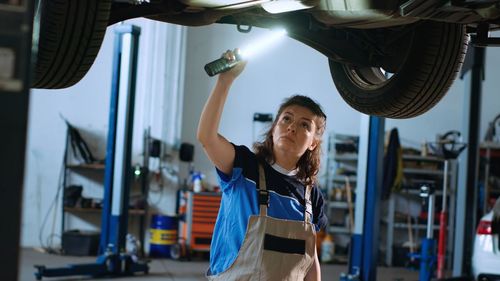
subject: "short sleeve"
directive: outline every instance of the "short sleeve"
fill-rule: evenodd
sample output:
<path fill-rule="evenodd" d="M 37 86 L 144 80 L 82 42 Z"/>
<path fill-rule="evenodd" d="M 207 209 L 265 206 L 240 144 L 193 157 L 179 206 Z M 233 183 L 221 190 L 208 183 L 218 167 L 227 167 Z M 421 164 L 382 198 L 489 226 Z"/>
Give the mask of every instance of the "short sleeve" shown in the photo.
<path fill-rule="evenodd" d="M 231 143 L 235 150 L 235 156 L 233 164 L 233 168 L 231 173 L 232 174 L 228 175 L 216 168 L 217 175 L 221 186 L 221 191 L 226 191 L 230 189 L 238 179 L 242 176 L 244 171 L 248 171 L 250 167 L 255 164 L 255 154 L 248 149 L 248 147 L 241 145 L 236 145 Z"/>
<path fill-rule="evenodd" d="M 325 229 L 328 220 L 325 212 L 326 208 L 326 203 L 325 201 L 322 193 L 317 186 L 315 186 L 312 193 L 313 215 L 313 222 L 315 225 L 317 230 Z"/>

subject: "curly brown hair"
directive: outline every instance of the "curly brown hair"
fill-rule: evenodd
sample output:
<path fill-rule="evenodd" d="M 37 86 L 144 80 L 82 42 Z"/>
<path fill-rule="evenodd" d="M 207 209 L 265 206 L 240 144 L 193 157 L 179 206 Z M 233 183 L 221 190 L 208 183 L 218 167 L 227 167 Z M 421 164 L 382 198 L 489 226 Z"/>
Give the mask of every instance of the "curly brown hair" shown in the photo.
<path fill-rule="evenodd" d="M 292 105 L 296 105 L 304 107 L 310 110 L 316 117 L 315 122 L 316 128 L 315 137 L 317 144 L 313 150 L 306 150 L 297 163 L 297 171 L 296 178 L 306 185 L 311 185 L 315 183 L 317 175 L 319 171 L 320 163 L 322 136 L 325 130 L 326 124 L 326 117 L 320 105 L 309 97 L 301 95 L 294 95 L 284 100 L 284 101 L 280 106 L 275 119 L 269 129 L 264 135 L 264 140 L 261 142 L 255 142 L 253 147 L 258 159 L 264 160 L 270 164 L 274 164 L 275 160 L 273 152 L 273 131 L 284 109 Z"/>

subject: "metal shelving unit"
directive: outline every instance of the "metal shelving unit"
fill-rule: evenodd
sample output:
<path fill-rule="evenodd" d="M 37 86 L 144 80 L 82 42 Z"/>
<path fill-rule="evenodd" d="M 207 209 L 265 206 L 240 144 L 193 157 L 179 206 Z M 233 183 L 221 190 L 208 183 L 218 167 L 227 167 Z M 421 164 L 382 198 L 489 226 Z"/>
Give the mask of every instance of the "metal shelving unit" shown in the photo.
<path fill-rule="evenodd" d="M 387 201 L 387 208 L 386 215 L 382 220 L 383 225 L 385 225 L 387 230 L 385 240 L 385 264 L 389 266 L 393 266 L 393 247 L 396 243 L 395 238 L 395 234 L 406 239 L 407 235 L 401 236 L 410 231 L 415 232 L 413 235 L 415 241 L 411 241 L 418 245 L 427 228 L 426 223 L 420 222 L 414 218 L 410 218 L 411 225 L 408 222 L 408 218 L 404 221 L 396 219 L 396 197 L 394 193 L 390 197 Z M 431 156 L 403 156 L 403 162 L 406 163 L 413 161 L 422 162 L 433 162 L 438 164 L 438 169 L 403 168 L 405 179 L 413 179 L 418 182 L 419 178 L 424 176 L 423 181 L 433 180 L 436 188 L 435 196 L 442 197 L 443 193 L 442 189 L 443 185 L 444 173 L 443 167 L 444 159 Z M 450 170 L 448 175 L 449 183 L 447 195 L 449 218 L 454 217 L 455 205 L 456 172 L 457 168 L 456 161 L 451 160 Z M 410 203 L 414 203 L 423 200 L 419 197 L 420 191 L 417 189 L 406 188 L 396 195 L 402 196 Z M 453 238 L 454 220 L 448 221 L 448 233 L 447 246 L 448 252 L 446 256 L 450 257 L 453 243 Z M 435 231 L 439 231 L 439 222 L 435 221 L 433 228 Z M 441 206 L 441 199 L 435 201 L 436 207 Z M 406 229 L 406 233 L 401 232 Z"/>
<path fill-rule="evenodd" d="M 90 206 L 82 204 L 83 197 L 73 205 L 67 205 L 65 201 L 65 197 L 69 186 L 74 185 L 81 185 L 83 191 L 87 188 L 86 184 L 91 183 L 103 186 L 102 195 L 104 192 L 105 164 L 101 161 L 87 163 L 80 158 L 78 153 L 74 152 L 76 146 L 72 142 L 69 129 L 66 140 L 66 146 L 64 158 L 64 168 L 62 181 L 63 195 L 63 202 L 61 210 L 62 214 L 61 227 L 61 235 L 69 229 L 68 224 L 74 216 L 78 217 L 92 223 L 100 225 L 102 210 L 103 212 L 102 204 L 92 204 Z M 144 235 L 146 228 L 145 219 L 149 213 L 146 205 L 143 209 L 128 208 L 128 214 L 140 220 L 137 230 L 140 242 L 145 245 L 146 236 Z M 142 190 L 138 191 L 135 187 L 134 189 L 138 196 L 145 197 L 146 193 Z M 141 247 L 141 255 L 144 255 L 143 250 Z"/>
<path fill-rule="evenodd" d="M 66 139 L 66 146 L 64 156 L 62 185 L 63 191 L 63 201 L 61 210 L 62 214 L 61 227 L 61 236 L 67 229 L 67 225 L 70 221 L 70 214 L 76 214 L 80 215 L 85 213 L 92 214 L 100 213 L 103 209 L 99 208 L 84 208 L 78 205 L 79 200 L 75 200 L 75 205 L 67 203 L 68 189 L 71 185 L 81 185 L 82 191 L 85 189 L 85 185 L 81 183 L 87 180 L 96 182 L 104 185 L 104 178 L 105 164 L 96 162 L 94 163 L 86 163 L 82 158 L 83 158 L 76 145 L 73 143 L 71 130 L 75 130 L 68 122 L 68 129 Z"/>
<path fill-rule="evenodd" d="M 337 188 L 342 188 L 347 179 L 352 187 L 352 199 L 354 202 L 356 181 L 356 170 L 358 158 L 357 153 L 350 152 L 344 153 L 336 153 L 335 148 L 335 142 L 338 140 L 333 133 L 329 138 L 327 166 L 327 174 L 328 216 L 334 216 L 339 213 L 346 215 L 350 206 L 345 200 L 345 196 L 337 196 L 337 200 L 333 200 L 335 197 L 335 192 Z M 431 180 L 435 182 L 436 190 L 435 194 L 439 197 L 443 195 L 442 188 L 444 159 L 437 156 L 403 155 L 403 171 L 405 182 L 403 190 L 397 193 L 414 202 L 420 200 L 419 195 L 420 191 L 414 186 L 412 186 L 415 182 Z M 381 221 L 386 232 L 385 236 L 381 236 L 383 240 L 380 249 L 385 255 L 385 262 L 388 266 L 392 266 L 393 252 L 393 247 L 395 243 L 395 237 L 401 237 L 406 236 L 406 232 L 401 232 L 409 227 L 406 221 L 397 220 L 395 196 L 391 195 L 385 204 L 385 214 Z M 456 168 L 456 162 L 451 161 L 451 168 L 448 175 L 449 182 L 448 193 L 448 209 L 449 217 L 453 217 L 455 206 Z M 333 223 L 328 228 L 328 232 L 335 237 L 341 235 L 351 235 L 350 226 L 346 224 Z M 411 231 L 416 232 L 415 238 L 416 242 L 420 242 L 421 237 L 425 234 L 426 224 L 416 222 L 411 224 Z M 450 220 L 448 226 L 450 236 L 447 240 L 448 250 L 452 248 L 453 242 L 453 238 L 454 220 Z M 436 231 L 440 228 L 438 223 L 433 226 Z M 436 200 L 436 206 L 441 205 L 441 200 Z M 338 171 L 346 172 L 347 175 L 337 174 Z M 446 256 L 450 256 L 449 252 Z"/>
<path fill-rule="evenodd" d="M 335 153 L 335 149 L 336 135 L 332 134 L 329 136 L 328 147 L 326 185 L 328 206 L 327 215 L 329 219 L 329 224 L 326 231 L 331 235 L 335 244 L 336 244 L 334 258 L 334 262 L 346 262 L 348 258 L 347 253 L 347 247 L 352 233 L 349 216 L 354 217 L 354 199 L 355 189 L 351 190 L 352 203 L 350 204 L 347 199 L 347 192 L 341 187 L 346 185 L 346 180 L 354 187 L 357 180 L 355 175 L 356 171 L 357 153 L 347 153 L 339 154 Z M 338 174 L 340 169 L 351 175 L 344 175 Z M 345 251 L 340 250 L 345 247 Z"/>

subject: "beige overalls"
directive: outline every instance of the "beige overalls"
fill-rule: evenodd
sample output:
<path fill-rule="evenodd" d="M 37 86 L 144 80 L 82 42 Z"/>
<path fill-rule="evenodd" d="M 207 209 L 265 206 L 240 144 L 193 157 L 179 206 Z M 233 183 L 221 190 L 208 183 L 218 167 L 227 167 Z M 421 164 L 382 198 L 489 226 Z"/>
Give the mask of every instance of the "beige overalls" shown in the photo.
<path fill-rule="evenodd" d="M 311 185 L 306 187 L 305 196 L 306 206 L 304 215 L 305 221 L 282 220 L 267 216 L 268 192 L 266 186 L 264 170 L 259 164 L 259 181 L 260 185 L 259 196 L 260 212 L 258 216 L 254 215 L 250 216 L 244 240 L 234 263 L 225 271 L 217 275 L 207 276 L 209 280 L 222 280 L 226 281 L 237 280 L 255 280 L 264 281 L 297 280 L 302 281 L 314 262 L 316 236 L 314 227 L 311 222 L 312 208 L 310 199 L 311 191 Z"/>

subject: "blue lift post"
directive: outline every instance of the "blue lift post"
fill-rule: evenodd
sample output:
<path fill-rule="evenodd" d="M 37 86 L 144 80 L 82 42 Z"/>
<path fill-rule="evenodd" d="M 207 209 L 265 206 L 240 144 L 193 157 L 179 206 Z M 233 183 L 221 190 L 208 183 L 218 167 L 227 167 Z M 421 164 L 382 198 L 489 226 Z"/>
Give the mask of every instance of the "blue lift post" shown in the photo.
<path fill-rule="evenodd" d="M 453 259 L 453 276 L 457 276 L 470 275 L 471 268 L 472 244 L 477 220 L 475 208 L 477 192 L 477 186 L 479 155 L 479 134 L 481 113 L 480 113 L 482 94 L 482 82 L 484 79 L 486 49 L 482 47 L 473 46 L 468 52 L 462 71 L 461 78 L 466 78 L 466 92 L 464 96 L 463 121 L 463 126 L 461 131 L 468 148 L 459 157 L 457 198 L 455 222 L 456 227 L 455 232 Z M 473 37 L 473 42 L 477 40 Z"/>
<path fill-rule="evenodd" d="M 105 188 L 104 192 L 99 253 L 96 263 L 71 265 L 61 268 L 48 269 L 44 266 L 36 266 L 38 270 L 35 275 L 39 281 L 43 277 L 50 277 L 76 275 L 109 276 L 132 275 L 137 272 L 148 273 L 149 267 L 146 263 L 138 261 L 137 257 L 124 253 L 125 247 L 125 239 L 128 229 L 128 214 L 130 186 L 130 181 L 132 176 L 131 157 L 135 92 L 140 28 L 136 26 L 120 24 L 115 29 L 116 36 L 114 48 L 112 86 L 110 107 L 108 139 L 106 158 L 105 179 Z"/>
<path fill-rule="evenodd" d="M 349 274 L 341 276 L 341 281 L 355 280 L 366 281 L 376 281 L 376 272 L 378 249 L 381 191 L 383 159 L 385 118 L 363 115 L 362 114 L 358 154 L 360 156 L 366 155 L 366 157 L 359 157 L 358 164 L 358 181 L 356 199 L 356 208 L 354 232 L 351 239 L 349 258 Z"/>
<path fill-rule="evenodd" d="M 99 255 L 107 253 L 120 254 L 120 246 L 124 246 L 128 223 L 128 200 L 130 191 L 131 167 L 131 154 L 133 125 L 135 90 L 136 83 L 135 79 L 137 68 L 137 62 L 138 38 L 140 34 L 140 28 L 132 25 L 118 25 L 115 29 L 116 36 L 114 49 L 112 86 L 109 117 L 109 125 L 107 142 L 105 173 L 105 186 L 101 227 L 101 235 L 99 249 Z"/>

